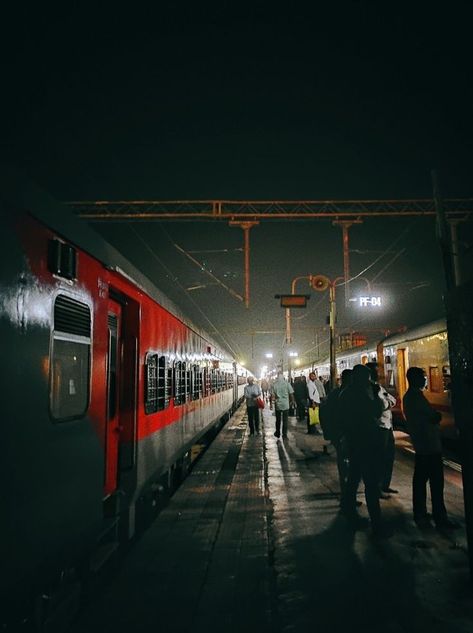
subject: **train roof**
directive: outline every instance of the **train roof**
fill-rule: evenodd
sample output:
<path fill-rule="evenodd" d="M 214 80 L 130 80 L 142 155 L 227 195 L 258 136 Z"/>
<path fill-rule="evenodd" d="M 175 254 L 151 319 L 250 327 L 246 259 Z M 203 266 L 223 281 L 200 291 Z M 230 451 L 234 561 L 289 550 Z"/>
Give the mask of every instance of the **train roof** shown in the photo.
<path fill-rule="evenodd" d="M 411 328 L 404 332 L 391 335 L 383 340 L 383 346 L 395 345 L 401 343 L 414 340 L 425 337 L 434 335 L 446 331 L 447 327 L 445 318 L 441 318 L 429 323 L 412 328 Z"/>
<path fill-rule="evenodd" d="M 141 290 L 199 335 L 220 350 L 225 352 L 229 357 L 225 360 L 234 359 L 229 350 L 215 342 L 207 333 L 196 326 L 187 318 L 178 306 L 156 287 L 154 283 L 130 262 L 114 247 L 95 231 L 88 224 L 77 217 L 67 207 L 11 169 L 2 166 L 0 180 L 0 205 L 6 207 L 5 211 L 9 213 L 8 206 L 13 206 L 26 212 L 45 224 L 63 237 L 88 253 L 104 264 L 107 268 L 120 274 L 131 281 Z"/>

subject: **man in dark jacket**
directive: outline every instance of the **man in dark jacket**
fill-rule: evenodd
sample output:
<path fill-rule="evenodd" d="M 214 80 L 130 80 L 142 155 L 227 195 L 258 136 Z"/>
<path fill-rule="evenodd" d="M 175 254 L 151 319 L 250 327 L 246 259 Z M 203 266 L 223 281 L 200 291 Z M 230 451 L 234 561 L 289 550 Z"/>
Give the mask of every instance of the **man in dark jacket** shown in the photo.
<path fill-rule="evenodd" d="M 297 411 L 297 419 L 300 421 L 304 421 L 306 416 L 306 411 L 308 399 L 308 391 L 307 384 L 305 376 L 301 376 L 295 378 L 293 386 L 294 390 L 294 395 L 296 403 Z"/>
<path fill-rule="evenodd" d="M 341 385 L 335 389 L 331 390 L 326 399 L 321 403 L 319 411 L 321 425 L 323 433 L 325 439 L 331 442 L 335 449 L 337 458 L 337 463 L 342 503 L 345 496 L 345 491 L 348 472 L 348 456 L 346 448 L 346 442 L 343 436 L 344 432 L 344 425 L 340 415 L 340 394 L 350 385 L 352 369 L 344 369 L 341 374 Z"/>
<path fill-rule="evenodd" d="M 426 526 L 430 523 L 426 503 L 426 485 L 428 480 L 430 484 L 433 520 L 438 528 L 455 528 L 459 526 L 448 518 L 443 497 L 444 485 L 444 479 L 440 430 L 441 414 L 432 408 L 422 392 L 426 384 L 426 378 L 424 370 L 418 367 L 410 367 L 406 375 L 409 384 L 409 388 L 403 398 L 403 409 L 409 432 L 415 452 L 415 466 L 413 478 L 413 507 L 414 519 L 419 526 Z"/>
<path fill-rule="evenodd" d="M 365 486 L 365 496 L 374 536 L 388 536 L 389 532 L 382 526 L 379 496 L 378 474 L 379 452 L 380 448 L 377 421 L 382 412 L 382 401 L 374 394 L 370 381 L 370 371 L 365 365 L 354 365 L 351 383 L 340 395 L 340 418 L 343 422 L 349 458 L 349 470 L 342 507 L 348 519 L 355 525 L 360 521 L 356 511 L 356 495 L 359 484 L 362 478 Z"/>

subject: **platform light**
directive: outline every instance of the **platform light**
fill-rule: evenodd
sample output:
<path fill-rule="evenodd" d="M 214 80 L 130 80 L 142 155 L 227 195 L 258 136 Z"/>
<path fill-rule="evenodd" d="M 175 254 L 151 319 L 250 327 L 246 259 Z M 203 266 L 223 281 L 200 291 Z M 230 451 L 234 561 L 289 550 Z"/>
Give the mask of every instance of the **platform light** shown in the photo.
<path fill-rule="evenodd" d="M 265 354 L 265 357 L 269 359 L 272 359 L 273 357 L 273 353 L 269 352 Z"/>
<path fill-rule="evenodd" d="M 290 351 L 289 354 L 289 356 L 294 358 L 298 356 L 298 353 L 294 351 Z"/>

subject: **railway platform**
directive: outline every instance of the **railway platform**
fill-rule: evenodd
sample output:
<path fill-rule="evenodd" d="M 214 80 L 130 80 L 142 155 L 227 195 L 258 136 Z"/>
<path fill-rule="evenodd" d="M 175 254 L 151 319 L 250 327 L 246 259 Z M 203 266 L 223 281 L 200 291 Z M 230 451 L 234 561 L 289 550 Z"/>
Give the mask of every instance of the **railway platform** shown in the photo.
<path fill-rule="evenodd" d="M 388 632 L 470 633 L 473 629 L 473 584 L 469 581 L 465 529 L 446 532 L 419 530 L 411 518 L 411 486 L 413 459 L 406 436 L 398 435 L 393 485 L 400 493 L 382 501 L 383 514 L 394 533 L 390 539 L 375 540 L 368 528 L 353 532 L 340 513 L 336 462 L 333 449 L 319 436 L 307 435 L 305 424 L 290 418 L 288 439 L 278 440 L 273 436 L 275 419 L 268 408 L 264 409 L 262 435 L 249 436 L 245 408 L 240 408 L 207 450 L 157 519 L 128 553 L 112 582 L 88 603 L 73 626 L 72 633 L 139 633 L 288 632 Z M 449 515 L 463 525 L 463 505 L 460 473 L 447 465 L 445 497 Z M 367 517 L 365 504 L 361 505 L 360 514 Z"/>

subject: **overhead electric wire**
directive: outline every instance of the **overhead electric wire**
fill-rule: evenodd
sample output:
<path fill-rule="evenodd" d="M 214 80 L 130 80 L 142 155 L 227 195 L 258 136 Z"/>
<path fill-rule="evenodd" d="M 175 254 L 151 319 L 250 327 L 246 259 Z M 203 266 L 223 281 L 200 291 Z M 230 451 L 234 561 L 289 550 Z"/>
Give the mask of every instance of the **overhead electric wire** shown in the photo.
<path fill-rule="evenodd" d="M 239 354 L 235 350 L 213 322 L 208 317 L 196 302 L 179 280 L 159 257 L 142 236 L 141 236 L 131 224 L 131 229 L 132 231 L 161 266 L 187 297 L 213 329 L 213 333 L 217 334 L 224 343 L 227 348 L 231 351 L 235 358 L 242 356 L 241 349 Z M 169 240 L 173 243 L 169 235 L 165 232 Z M 239 348 L 238 344 L 234 343 L 235 347 Z"/>

